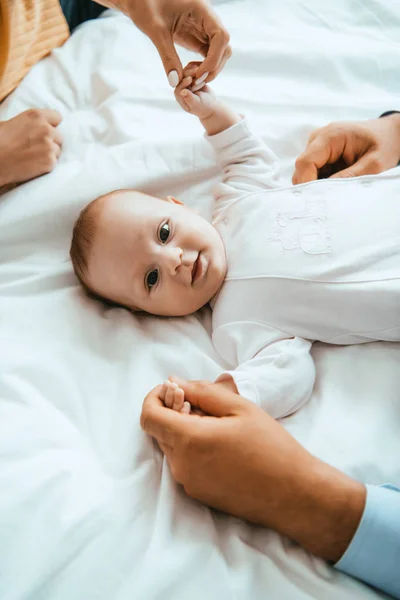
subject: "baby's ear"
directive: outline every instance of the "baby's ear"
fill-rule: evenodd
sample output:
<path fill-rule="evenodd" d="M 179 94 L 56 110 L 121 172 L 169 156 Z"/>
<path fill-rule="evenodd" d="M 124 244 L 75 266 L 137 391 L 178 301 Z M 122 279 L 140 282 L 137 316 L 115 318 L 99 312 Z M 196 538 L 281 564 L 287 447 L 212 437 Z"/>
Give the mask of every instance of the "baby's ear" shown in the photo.
<path fill-rule="evenodd" d="M 178 199 L 172 196 L 167 196 L 166 199 L 168 202 L 184 206 L 184 203 Z"/>

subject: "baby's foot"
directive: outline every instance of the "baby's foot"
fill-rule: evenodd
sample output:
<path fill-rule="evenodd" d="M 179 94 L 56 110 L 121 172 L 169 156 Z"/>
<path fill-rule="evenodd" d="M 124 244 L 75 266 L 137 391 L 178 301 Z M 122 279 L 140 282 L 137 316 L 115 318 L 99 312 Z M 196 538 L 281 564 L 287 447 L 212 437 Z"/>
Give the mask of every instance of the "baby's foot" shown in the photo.
<path fill-rule="evenodd" d="M 161 393 L 161 397 L 167 407 L 179 412 L 187 414 L 190 414 L 191 407 L 189 402 L 185 401 L 184 392 L 176 383 L 166 380 L 163 385 Z"/>

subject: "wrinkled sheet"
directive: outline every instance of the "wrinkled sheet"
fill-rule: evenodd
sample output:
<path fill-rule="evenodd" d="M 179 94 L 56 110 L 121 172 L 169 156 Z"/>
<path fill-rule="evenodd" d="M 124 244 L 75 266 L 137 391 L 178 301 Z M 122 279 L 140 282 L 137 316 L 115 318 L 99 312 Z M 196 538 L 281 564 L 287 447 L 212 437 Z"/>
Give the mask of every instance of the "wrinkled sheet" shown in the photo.
<path fill-rule="evenodd" d="M 174 194 L 209 217 L 212 205 L 212 187 L 219 174 L 198 122 L 177 107 L 153 45 L 125 17 L 109 12 L 102 18 L 79 28 L 67 44 L 34 68 L 15 93 L 0 108 L 0 118 L 8 118 L 29 107 L 53 107 L 63 114 L 64 151 L 55 172 L 17 188 L 0 199 L 0 597 L 4 600 L 169 600 L 206 599 L 351 600 L 384 597 L 366 586 L 339 573 L 279 535 L 213 512 L 190 499 L 175 485 L 157 447 L 139 430 L 141 403 L 148 390 L 172 373 L 189 378 L 214 378 L 221 367 L 210 340 L 209 312 L 183 319 L 159 319 L 133 315 L 122 309 L 111 309 L 85 297 L 74 276 L 68 258 L 71 229 L 78 212 L 91 199 L 110 190 L 130 186 L 155 194 Z M 242 114 L 281 158 L 288 184 L 296 155 L 301 151 L 311 130 L 331 120 L 367 118 L 399 106 L 400 4 L 370 0 L 300 1 L 231 0 L 216 7 L 232 36 L 234 54 L 213 89 Z M 314 346 L 318 377 L 312 400 L 298 413 L 285 421 L 285 426 L 312 452 L 359 479 L 373 483 L 400 482 L 400 353 L 396 344 L 375 343 L 351 347 Z M 184 62 L 192 57 L 181 51 Z"/>

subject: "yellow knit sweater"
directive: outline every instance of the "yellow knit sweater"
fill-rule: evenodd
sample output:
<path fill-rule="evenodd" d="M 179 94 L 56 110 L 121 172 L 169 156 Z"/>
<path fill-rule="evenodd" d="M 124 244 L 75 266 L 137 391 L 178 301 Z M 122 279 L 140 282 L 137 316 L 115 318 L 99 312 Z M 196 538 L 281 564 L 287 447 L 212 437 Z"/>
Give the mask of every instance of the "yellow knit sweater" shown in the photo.
<path fill-rule="evenodd" d="M 33 65 L 55 48 L 63 44 L 69 36 L 69 30 L 58 0 L 0 0 L 0 103 L 17 86 Z"/>

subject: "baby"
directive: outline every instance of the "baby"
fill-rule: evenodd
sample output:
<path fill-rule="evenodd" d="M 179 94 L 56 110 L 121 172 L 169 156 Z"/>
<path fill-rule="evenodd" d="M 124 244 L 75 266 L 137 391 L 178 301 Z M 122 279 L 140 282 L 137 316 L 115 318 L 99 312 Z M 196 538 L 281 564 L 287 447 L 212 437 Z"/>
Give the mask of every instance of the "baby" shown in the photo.
<path fill-rule="evenodd" d="M 218 377 L 217 381 L 260 405 L 275 418 L 284 417 L 301 407 L 311 395 L 316 372 L 310 350 L 313 340 L 334 344 L 354 344 L 375 340 L 400 341 L 400 173 L 398 169 L 380 175 L 345 180 L 329 179 L 291 187 L 282 187 L 279 182 L 279 163 L 275 155 L 249 131 L 247 122 L 216 99 L 208 87 L 190 89 L 192 78 L 186 77 L 176 91 L 176 97 L 182 108 L 199 117 L 224 173 L 215 193 L 215 210 L 211 224 L 171 196 L 161 199 L 130 190 L 119 190 L 96 199 L 83 210 L 74 227 L 71 256 L 76 275 L 87 290 L 99 297 L 137 311 L 158 315 L 181 316 L 191 314 L 210 302 L 213 313 L 213 343 L 229 368 Z M 179 386 L 166 382 L 162 393 L 166 406 L 185 412 L 191 411 Z"/>

